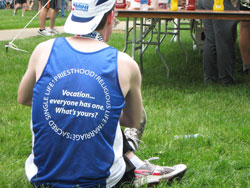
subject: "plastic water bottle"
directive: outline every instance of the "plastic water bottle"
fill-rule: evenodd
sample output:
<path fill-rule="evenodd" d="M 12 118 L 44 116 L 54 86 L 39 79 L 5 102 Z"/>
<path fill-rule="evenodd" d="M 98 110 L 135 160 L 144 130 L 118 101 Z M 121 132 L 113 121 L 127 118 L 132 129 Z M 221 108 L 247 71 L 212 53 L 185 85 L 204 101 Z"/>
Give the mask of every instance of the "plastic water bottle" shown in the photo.
<path fill-rule="evenodd" d="M 192 134 L 190 135 L 186 135 L 182 136 L 184 135 L 177 136 L 179 135 L 175 135 L 174 137 L 175 141 L 176 139 L 180 139 L 185 138 L 185 139 L 190 138 L 196 138 L 200 135 L 198 134 Z"/>
<path fill-rule="evenodd" d="M 140 10 L 145 11 L 149 10 L 148 9 L 148 0 L 140 0 Z"/>
<path fill-rule="evenodd" d="M 166 5 L 167 10 L 170 10 L 171 6 L 171 0 L 167 0 L 167 7 Z"/>

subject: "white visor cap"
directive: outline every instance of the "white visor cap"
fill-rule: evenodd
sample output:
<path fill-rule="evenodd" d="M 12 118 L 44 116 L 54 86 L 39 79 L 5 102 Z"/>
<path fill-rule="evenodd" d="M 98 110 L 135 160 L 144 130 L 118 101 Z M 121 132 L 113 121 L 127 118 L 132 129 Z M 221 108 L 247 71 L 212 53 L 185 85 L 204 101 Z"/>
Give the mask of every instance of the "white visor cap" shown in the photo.
<path fill-rule="evenodd" d="M 64 26 L 64 30 L 66 33 L 83 35 L 84 34 L 88 34 L 94 31 L 97 27 L 101 21 L 105 13 L 111 10 L 115 4 L 116 0 L 72 0 L 72 9 L 66 21 Z"/>

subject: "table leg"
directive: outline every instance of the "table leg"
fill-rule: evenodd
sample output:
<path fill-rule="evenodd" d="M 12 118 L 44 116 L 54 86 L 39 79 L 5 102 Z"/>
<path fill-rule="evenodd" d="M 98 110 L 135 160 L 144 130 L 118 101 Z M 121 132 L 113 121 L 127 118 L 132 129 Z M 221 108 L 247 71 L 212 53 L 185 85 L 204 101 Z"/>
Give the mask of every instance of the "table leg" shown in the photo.
<path fill-rule="evenodd" d="M 178 19 L 177 24 L 177 40 L 183 51 L 186 57 L 186 63 L 188 63 L 188 54 L 183 45 L 180 39 L 180 26 L 181 22 L 180 24 L 180 19 Z"/>
<path fill-rule="evenodd" d="M 145 18 L 141 18 L 140 23 L 140 31 L 139 46 L 139 55 L 140 61 L 139 59 L 140 63 L 140 67 L 142 76 L 143 76 L 143 48 L 144 44 L 143 46 L 144 38 L 144 34 L 143 36 L 145 28 L 144 27 Z"/>
<path fill-rule="evenodd" d="M 160 50 L 160 45 L 162 41 L 161 40 L 161 20 L 159 19 L 158 23 L 157 36 L 157 40 L 156 51 L 160 57 L 160 58 L 162 62 L 165 67 L 167 73 L 167 77 L 169 77 L 169 69 L 165 60 Z"/>
<path fill-rule="evenodd" d="M 136 22 L 137 18 L 133 18 L 133 29 L 132 44 L 132 52 L 131 52 L 133 60 L 135 58 L 135 54 L 136 42 Z"/>
<path fill-rule="evenodd" d="M 126 18 L 126 22 L 125 35 L 125 45 L 123 51 L 124 52 L 128 51 L 127 50 L 128 44 L 129 30 L 129 18 Z"/>

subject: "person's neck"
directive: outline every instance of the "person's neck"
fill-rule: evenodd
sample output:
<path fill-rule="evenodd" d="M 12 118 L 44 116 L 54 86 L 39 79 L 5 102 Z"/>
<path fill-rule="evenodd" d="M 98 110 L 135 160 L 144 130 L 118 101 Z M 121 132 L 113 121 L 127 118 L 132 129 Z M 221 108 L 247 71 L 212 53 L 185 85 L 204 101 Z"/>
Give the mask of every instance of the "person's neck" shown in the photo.
<path fill-rule="evenodd" d="M 79 37 L 84 38 L 94 39 L 102 42 L 106 42 L 107 40 L 107 38 L 105 32 L 98 31 L 94 31 L 88 34 L 80 35 L 75 35 L 75 37 Z"/>
<path fill-rule="evenodd" d="M 104 42 L 107 42 L 107 33 L 103 30 L 99 31 L 95 31 L 101 34 L 103 38 Z"/>

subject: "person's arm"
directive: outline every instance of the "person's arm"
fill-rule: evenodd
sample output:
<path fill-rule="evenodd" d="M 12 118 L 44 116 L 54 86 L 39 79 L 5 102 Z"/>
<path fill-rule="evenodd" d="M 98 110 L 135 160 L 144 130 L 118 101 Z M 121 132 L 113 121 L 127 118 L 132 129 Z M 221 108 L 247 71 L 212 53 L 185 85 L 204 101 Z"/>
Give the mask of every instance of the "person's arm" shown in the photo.
<path fill-rule="evenodd" d="M 122 89 L 124 93 L 125 99 L 125 106 L 123 109 L 120 119 L 120 123 L 122 126 L 129 127 L 134 127 L 138 126 L 141 118 L 142 108 L 141 84 L 141 74 L 138 66 L 136 62 L 131 58 L 127 55 L 123 54 L 120 54 L 121 60 L 118 67 L 118 71 L 120 69 L 119 73 L 120 73 L 119 77 Z"/>
<path fill-rule="evenodd" d="M 35 66 L 36 52 L 34 51 L 31 56 L 28 67 L 22 79 L 18 89 L 18 96 L 17 100 L 19 104 L 28 105 L 26 106 L 31 106 L 32 104 L 33 87 L 35 83 L 36 79 Z"/>
<path fill-rule="evenodd" d="M 39 44 L 35 49 L 32 54 L 30 58 L 28 67 L 22 79 L 18 89 L 18 96 L 17 100 L 19 104 L 22 104 L 27 106 L 31 106 L 32 104 L 33 88 L 36 81 L 40 76 L 48 59 L 49 54 L 54 40 L 50 40 Z"/>

